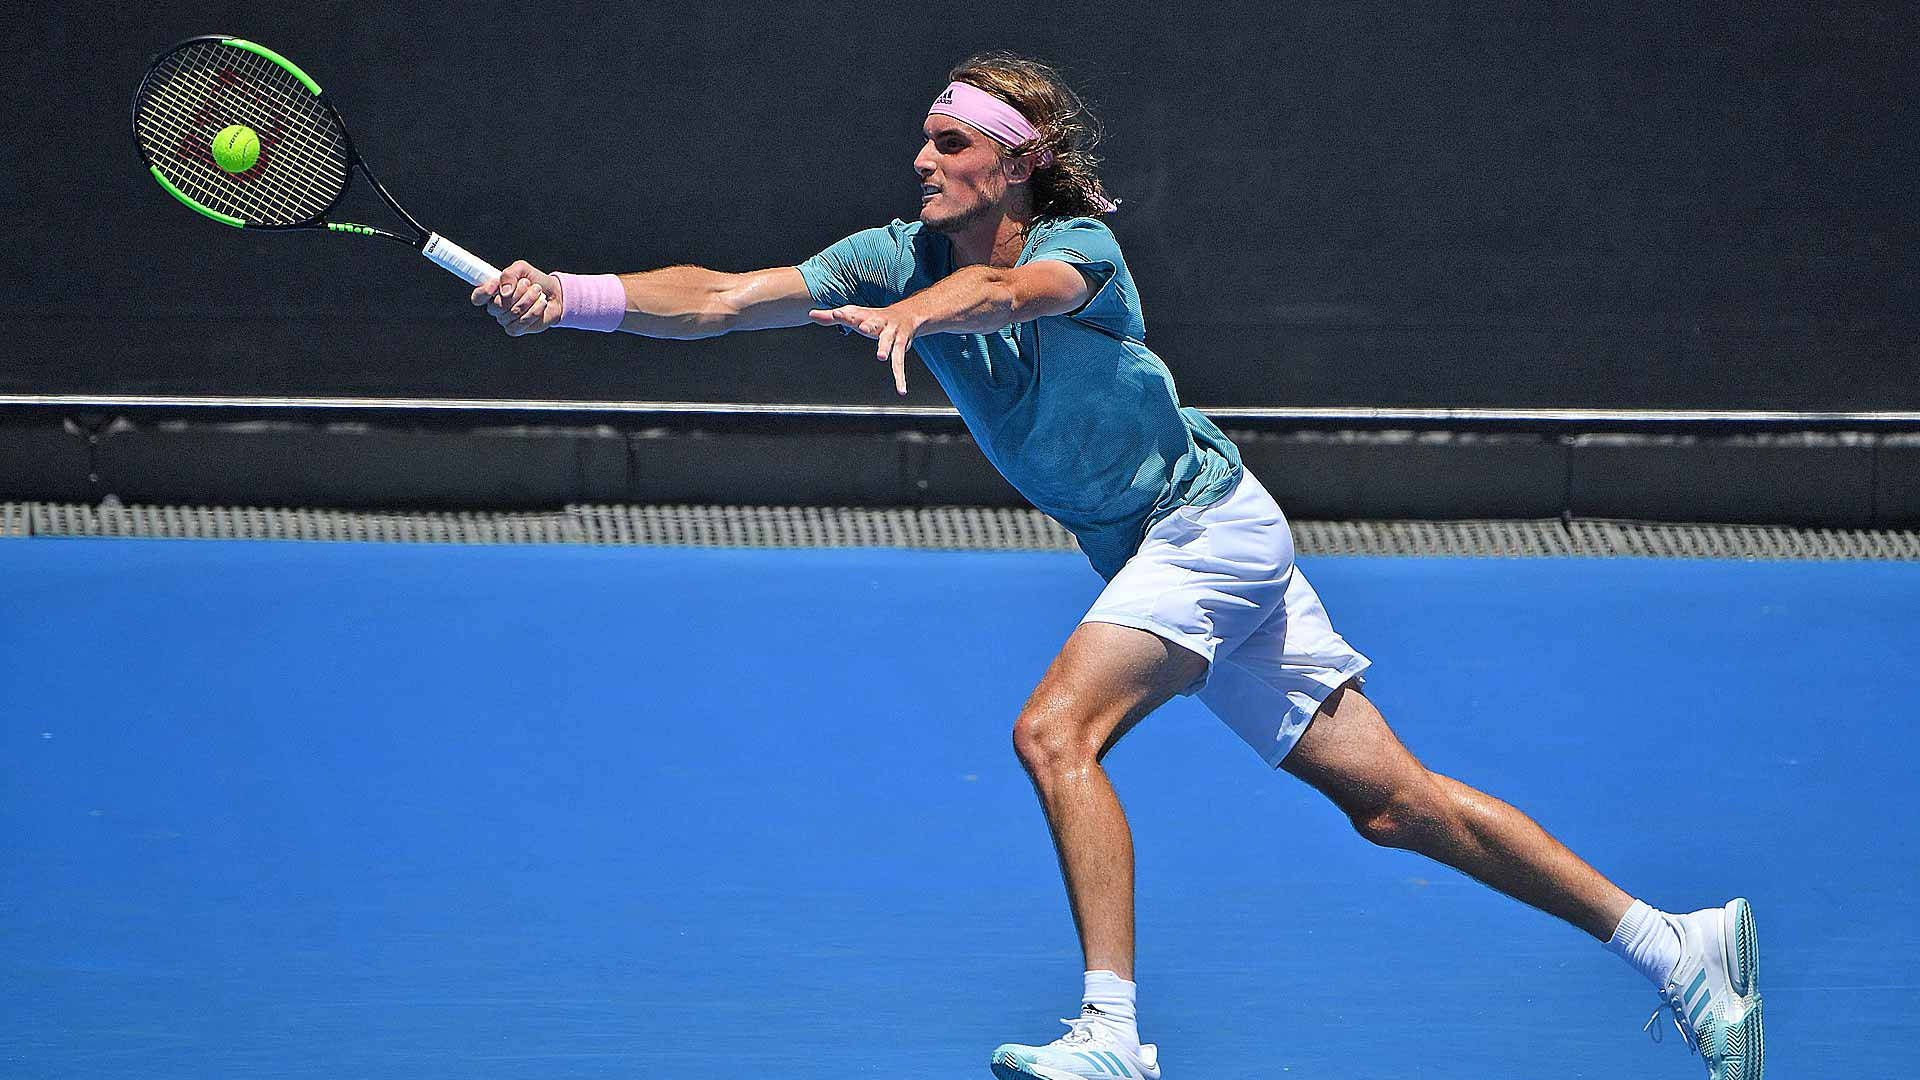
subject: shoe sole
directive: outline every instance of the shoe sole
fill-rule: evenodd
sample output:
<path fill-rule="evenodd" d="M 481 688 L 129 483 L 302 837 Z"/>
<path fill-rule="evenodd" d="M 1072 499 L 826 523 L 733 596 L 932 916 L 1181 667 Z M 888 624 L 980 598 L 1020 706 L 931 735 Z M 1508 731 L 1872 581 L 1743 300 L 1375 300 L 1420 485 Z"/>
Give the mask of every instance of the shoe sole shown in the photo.
<path fill-rule="evenodd" d="M 1057 1069 L 1036 1063 L 1023 1066 L 1017 1059 L 1008 1054 L 996 1054 L 989 1065 L 996 1080 L 1087 1080 L 1082 1075 L 1067 1070 Z M 1136 1080 L 1146 1080 L 1140 1073 L 1128 1072 Z"/>
<path fill-rule="evenodd" d="M 1731 987 L 1735 993 L 1744 997 L 1753 993 L 1757 987 L 1759 962 L 1756 931 L 1750 905 L 1744 898 L 1737 898 L 1728 904 L 1730 920 L 1725 939 L 1729 953 L 1725 957 Z"/>
<path fill-rule="evenodd" d="M 1721 1033 L 1725 1055 L 1711 1080 L 1762 1080 L 1764 1069 L 1764 1031 L 1763 1008 L 1760 999 L 1755 997 L 1748 1011 L 1739 1022 L 1730 1026 Z"/>
<path fill-rule="evenodd" d="M 991 1064 L 991 1071 L 998 1080 L 1054 1080 L 1085 1080 L 1076 1074 L 1058 1071 L 1038 1064 L 1022 1068 L 1016 1064 L 1005 1063 L 996 1058 Z"/>
<path fill-rule="evenodd" d="M 1743 999 L 1750 999 L 1747 1010 L 1739 1022 L 1729 1026 L 1724 1033 L 1725 1069 L 1713 1080 L 1762 1080 L 1764 1067 L 1764 1030 L 1763 1003 L 1757 989 L 1759 965 L 1756 929 L 1750 905 L 1745 898 L 1737 898 L 1727 908 L 1731 923 L 1725 936 L 1730 988 Z"/>

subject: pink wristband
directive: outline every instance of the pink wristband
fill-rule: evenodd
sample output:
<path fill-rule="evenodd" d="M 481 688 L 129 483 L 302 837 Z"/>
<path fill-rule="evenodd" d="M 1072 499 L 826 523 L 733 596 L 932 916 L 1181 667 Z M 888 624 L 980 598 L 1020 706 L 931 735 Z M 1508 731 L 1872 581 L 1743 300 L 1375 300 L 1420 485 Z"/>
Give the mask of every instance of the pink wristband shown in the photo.
<path fill-rule="evenodd" d="M 625 313 L 626 295 L 619 277 L 615 274 L 581 275 L 554 273 L 561 284 L 563 305 L 562 316 L 556 326 L 607 332 L 618 330 Z"/>

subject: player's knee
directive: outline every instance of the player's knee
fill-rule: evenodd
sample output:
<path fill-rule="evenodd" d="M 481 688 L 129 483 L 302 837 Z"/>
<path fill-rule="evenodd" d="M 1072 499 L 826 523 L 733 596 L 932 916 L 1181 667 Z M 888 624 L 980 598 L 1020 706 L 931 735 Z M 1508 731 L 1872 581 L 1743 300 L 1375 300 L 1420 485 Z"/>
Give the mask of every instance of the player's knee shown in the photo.
<path fill-rule="evenodd" d="M 1012 738 L 1015 753 L 1028 772 L 1037 775 L 1068 767 L 1077 756 L 1076 742 L 1068 725 L 1038 717 L 1032 714 L 1023 714 L 1013 727 Z"/>
<path fill-rule="evenodd" d="M 1429 776 L 1423 774 L 1383 794 L 1380 798 L 1349 811 L 1349 818 L 1357 832 L 1371 843 L 1382 847 L 1409 850 L 1421 850 L 1445 828 L 1446 809 L 1439 792 Z"/>
<path fill-rule="evenodd" d="M 1096 726 L 1076 710 L 1056 702 L 1052 707 L 1026 708 L 1016 722 L 1012 734 L 1013 745 L 1017 756 L 1030 774 L 1040 777 L 1082 767 L 1093 762 L 1099 747 L 1092 734 Z"/>

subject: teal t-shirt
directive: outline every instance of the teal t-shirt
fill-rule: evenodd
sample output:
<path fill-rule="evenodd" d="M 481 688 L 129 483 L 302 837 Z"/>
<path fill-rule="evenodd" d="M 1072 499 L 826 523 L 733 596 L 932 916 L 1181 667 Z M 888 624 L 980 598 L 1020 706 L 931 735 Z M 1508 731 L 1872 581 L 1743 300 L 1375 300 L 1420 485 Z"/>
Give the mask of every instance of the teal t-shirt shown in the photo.
<path fill-rule="evenodd" d="M 1019 492 L 1073 533 L 1096 571 L 1109 580 L 1135 551 L 1151 526 L 1181 506 L 1210 504 L 1230 492 L 1241 474 L 1241 457 L 1232 442 L 1198 410 L 1180 407 L 1169 369 L 1144 343 L 1145 324 L 1137 293 L 1113 233 L 1099 220 L 1085 217 L 1036 221 L 1016 266 L 1044 258 L 1066 262 L 1080 270 L 1096 291 L 1079 311 L 1006 326 L 988 334 L 932 334 L 915 339 L 914 348 L 944 388 L 986 456 Z M 935 283 L 956 270 L 948 238 L 917 223 L 898 221 L 851 235 L 798 266 L 817 305 L 888 306 Z"/>

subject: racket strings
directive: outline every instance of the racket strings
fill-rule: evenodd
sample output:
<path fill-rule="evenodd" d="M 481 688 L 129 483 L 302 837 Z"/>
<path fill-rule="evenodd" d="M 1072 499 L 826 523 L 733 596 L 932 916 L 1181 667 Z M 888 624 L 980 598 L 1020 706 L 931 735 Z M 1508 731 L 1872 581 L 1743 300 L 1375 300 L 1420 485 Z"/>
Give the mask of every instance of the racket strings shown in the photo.
<path fill-rule="evenodd" d="M 256 54 L 227 46 L 216 46 L 220 51 L 207 57 L 216 67 L 195 72 L 207 98 L 195 116 L 216 118 L 215 132 L 235 120 L 219 121 L 223 109 L 237 107 L 262 118 L 263 127 L 254 128 L 262 140 L 262 162 L 236 175 L 219 170 L 208 173 L 216 180 L 243 188 L 256 183 L 265 185 L 264 195 L 270 195 L 301 215 L 286 221 L 259 221 L 276 225 L 318 216 L 347 183 L 348 158 L 345 139 L 336 119 L 284 70 Z M 180 148 L 204 165 L 211 165 L 208 138 L 183 142 Z"/>
<path fill-rule="evenodd" d="M 154 107 L 142 110 L 143 141 L 149 142 L 149 159 L 167 179 L 195 201 L 253 224 L 290 224 L 322 213 L 345 181 L 344 164 L 339 171 L 339 182 L 324 186 L 310 163 L 298 161 L 297 141 L 311 136 L 296 129 L 280 114 L 266 109 L 209 71 L 189 69 L 178 72 L 150 99 Z M 242 173 L 230 174 L 213 163 L 210 148 L 215 134 L 230 123 L 245 123 L 262 137 L 262 160 Z"/>
<path fill-rule="evenodd" d="M 254 53 L 216 42 L 196 42 L 175 51 L 158 62 L 144 83 L 135 126 L 149 163 L 184 194 L 204 206 L 254 225 L 291 225 L 317 219 L 347 186 L 350 163 L 344 131 L 330 111 L 287 71 Z M 253 128 L 261 140 L 260 160 L 247 170 L 231 174 L 214 163 L 211 150 L 217 132 L 234 123 Z"/>
<path fill-rule="evenodd" d="M 184 86 L 199 92 L 200 103 L 191 116 L 204 130 L 189 130 L 175 151 L 200 166 L 196 173 L 213 181 L 215 193 L 229 193 L 251 200 L 262 215 L 251 220 L 259 224 L 287 224 L 318 216 L 346 184 L 348 164 L 345 140 L 334 117 L 284 70 L 251 52 L 227 46 L 209 45 L 200 66 L 183 68 Z M 262 162 L 234 175 L 212 164 L 209 143 L 219 129 L 237 121 L 254 127 L 262 142 Z"/>
<path fill-rule="evenodd" d="M 258 165 L 237 181 L 209 161 L 200 161 L 200 142 L 211 144 L 212 137 L 201 123 L 188 124 L 171 115 L 159 114 L 150 119 L 150 128 L 167 142 L 171 149 L 153 155 L 152 161 L 169 181 L 195 201 L 255 225 L 289 224 L 317 214 L 329 203 L 331 197 L 317 200 L 311 186 L 285 177 L 276 168 L 270 175 L 265 166 Z M 171 162 L 164 155 L 170 153 L 179 155 Z"/>

